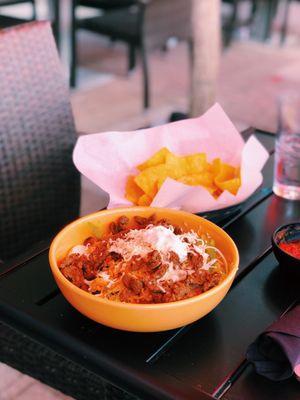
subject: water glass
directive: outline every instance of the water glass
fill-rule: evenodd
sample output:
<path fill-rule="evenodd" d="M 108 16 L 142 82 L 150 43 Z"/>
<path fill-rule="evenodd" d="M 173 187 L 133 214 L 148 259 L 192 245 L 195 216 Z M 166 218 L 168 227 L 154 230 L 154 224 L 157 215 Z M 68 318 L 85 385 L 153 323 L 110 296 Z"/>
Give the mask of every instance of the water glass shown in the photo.
<path fill-rule="evenodd" d="M 278 130 L 276 138 L 275 153 L 274 178 L 273 189 L 274 193 L 279 196 L 291 200 L 300 200 L 300 94 L 290 94 L 281 97 L 279 101 L 279 119 Z"/>

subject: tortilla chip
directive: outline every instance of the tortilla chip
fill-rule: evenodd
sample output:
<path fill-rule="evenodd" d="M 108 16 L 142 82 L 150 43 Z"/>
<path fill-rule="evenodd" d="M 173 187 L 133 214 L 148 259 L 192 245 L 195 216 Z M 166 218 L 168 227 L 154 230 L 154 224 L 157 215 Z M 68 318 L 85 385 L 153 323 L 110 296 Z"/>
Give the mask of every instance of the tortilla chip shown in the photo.
<path fill-rule="evenodd" d="M 169 177 L 173 178 L 174 179 L 178 179 L 186 175 L 188 175 L 188 164 L 186 158 L 177 156 L 172 153 L 168 153 L 166 157 L 166 165 L 168 168 L 169 173 Z"/>
<path fill-rule="evenodd" d="M 159 165 L 155 166 L 143 170 L 140 174 L 135 177 L 135 182 L 143 191 L 146 194 L 152 198 L 154 198 L 158 190 L 158 184 L 164 181 L 168 175 L 168 168 L 163 163 Z"/>
<path fill-rule="evenodd" d="M 181 177 L 178 181 L 188 185 L 195 186 L 201 185 L 204 186 L 214 189 L 216 189 L 216 187 L 214 184 L 214 178 L 212 173 L 208 172 L 204 172 L 201 174 L 194 174 L 188 175 Z"/>
<path fill-rule="evenodd" d="M 240 173 L 240 169 L 222 162 L 220 158 L 216 158 L 210 163 L 207 162 L 207 158 L 205 153 L 199 153 L 183 156 L 178 156 L 171 152 L 165 147 L 163 147 L 147 160 L 136 167 L 141 171 L 136 177 L 130 176 L 127 181 L 126 186 L 125 197 L 135 204 L 142 205 L 150 205 L 153 199 L 165 181 L 168 177 L 188 185 L 195 186 L 204 186 L 216 199 L 225 189 L 235 196 L 241 184 Z"/>
<path fill-rule="evenodd" d="M 221 189 L 223 191 L 227 190 L 229 192 L 234 195 L 236 195 L 241 185 L 241 181 L 240 178 L 235 178 L 222 182 L 220 182 L 217 184 L 220 190 Z"/>
<path fill-rule="evenodd" d="M 145 194 L 143 195 L 139 198 L 139 199 L 137 203 L 137 205 L 142 206 L 149 206 L 152 202 L 153 199 L 149 196 Z"/>
<path fill-rule="evenodd" d="M 208 171 L 208 164 L 206 158 L 206 154 L 204 153 L 197 153 L 192 155 L 184 156 L 184 158 L 186 161 L 186 165 L 188 174 L 199 174 L 203 172 Z"/>
<path fill-rule="evenodd" d="M 235 178 L 236 170 L 236 168 L 228 164 L 222 163 L 220 163 L 219 170 L 215 178 L 216 179 L 219 181 L 224 181 Z"/>
<path fill-rule="evenodd" d="M 218 173 L 215 177 L 214 182 L 217 187 L 223 191 L 226 190 L 235 195 L 237 194 L 238 190 L 241 185 L 240 173 L 240 169 L 232 166 L 228 164 L 222 163 L 220 163 L 222 162 L 218 163 Z"/>
<path fill-rule="evenodd" d="M 139 199 L 144 193 L 140 188 L 135 182 L 134 179 L 136 177 L 132 176 L 128 176 L 125 188 L 125 198 L 130 201 L 134 204 L 137 204 Z"/>
<path fill-rule="evenodd" d="M 137 166 L 137 169 L 141 171 L 145 170 L 147 168 L 161 164 L 164 164 L 166 159 L 167 154 L 169 154 L 170 153 L 168 149 L 165 147 L 163 147 L 147 160 L 143 163 Z"/>

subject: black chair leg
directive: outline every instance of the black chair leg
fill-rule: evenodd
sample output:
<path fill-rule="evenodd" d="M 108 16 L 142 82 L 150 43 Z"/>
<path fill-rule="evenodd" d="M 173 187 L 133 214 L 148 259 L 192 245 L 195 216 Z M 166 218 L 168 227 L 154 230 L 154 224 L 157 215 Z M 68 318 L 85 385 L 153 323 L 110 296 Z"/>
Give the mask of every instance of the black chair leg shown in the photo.
<path fill-rule="evenodd" d="M 36 1 L 34 0 L 32 0 L 32 19 L 35 20 L 37 19 L 36 6 Z"/>
<path fill-rule="evenodd" d="M 141 57 L 143 74 L 143 91 L 144 89 L 143 98 L 143 103 L 144 109 L 148 109 L 150 105 L 149 92 L 149 76 L 147 59 L 146 50 L 144 44 L 142 44 L 140 48 Z"/>
<path fill-rule="evenodd" d="M 58 50 L 60 50 L 61 43 L 60 42 L 60 0 L 52 0 L 52 16 L 53 20 L 52 24 L 53 32 L 57 45 Z"/>
<path fill-rule="evenodd" d="M 223 41 L 224 47 L 228 47 L 231 43 L 233 39 L 233 36 L 235 32 L 238 14 L 238 2 L 239 1 L 235 0 L 232 5 L 233 8 L 229 23 L 228 22 L 228 26 L 225 29 L 224 35 L 224 39 Z"/>
<path fill-rule="evenodd" d="M 71 61 L 70 70 L 70 85 L 71 87 L 75 87 L 77 82 L 77 50 L 76 29 L 76 23 L 75 4 L 74 0 L 72 6 L 71 27 L 71 58 L 70 63 Z"/>
<path fill-rule="evenodd" d="M 285 5 L 283 21 L 281 31 L 280 44 L 283 45 L 284 45 L 288 28 L 289 10 L 291 0 L 285 0 Z"/>
<path fill-rule="evenodd" d="M 266 18 L 265 19 L 265 26 L 263 40 L 266 41 L 270 39 L 271 33 L 272 24 L 273 20 L 278 8 L 279 1 L 278 0 L 274 0 L 271 2 L 269 2 L 268 6 L 267 4 L 267 9 L 265 13 Z"/>
<path fill-rule="evenodd" d="M 136 49 L 134 45 L 132 44 L 128 44 L 128 72 L 132 71 L 135 68 L 136 64 Z"/>

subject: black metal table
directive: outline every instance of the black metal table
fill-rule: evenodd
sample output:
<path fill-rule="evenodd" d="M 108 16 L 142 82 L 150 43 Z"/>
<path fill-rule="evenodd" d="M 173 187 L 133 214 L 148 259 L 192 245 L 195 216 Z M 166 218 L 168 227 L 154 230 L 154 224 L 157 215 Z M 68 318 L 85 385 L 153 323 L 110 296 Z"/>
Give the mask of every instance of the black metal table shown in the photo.
<path fill-rule="evenodd" d="M 296 302 L 299 295 L 299 288 L 293 281 L 283 278 L 271 250 L 270 239 L 273 230 L 281 224 L 300 219 L 300 202 L 292 202 L 277 197 L 271 193 L 274 137 L 268 133 L 256 131 L 256 135 L 269 151 L 271 156 L 264 169 L 263 187 L 233 215 L 221 223 L 235 241 L 240 253 L 240 267 L 235 281 L 230 291 L 219 306 L 204 318 L 185 328 L 161 333 L 133 333 L 114 330 L 95 323 L 80 314 L 70 306 L 60 293 L 51 275 L 48 263 L 48 244 L 36 249 L 15 262 L 2 268 L 0 276 L 0 320 L 12 329 L 9 337 L 0 331 L 0 352 L 1 360 L 50 384 L 79 399 L 102 398 L 102 388 L 87 382 L 96 381 L 99 376 L 116 386 L 143 399 L 205 399 L 220 398 L 230 400 L 242 399 L 295 400 L 300 397 L 300 384 L 293 378 L 280 383 L 274 383 L 257 375 L 244 359 L 247 346 L 270 324 Z M 125 394 L 115 393 L 110 397 L 125 398 Z"/>

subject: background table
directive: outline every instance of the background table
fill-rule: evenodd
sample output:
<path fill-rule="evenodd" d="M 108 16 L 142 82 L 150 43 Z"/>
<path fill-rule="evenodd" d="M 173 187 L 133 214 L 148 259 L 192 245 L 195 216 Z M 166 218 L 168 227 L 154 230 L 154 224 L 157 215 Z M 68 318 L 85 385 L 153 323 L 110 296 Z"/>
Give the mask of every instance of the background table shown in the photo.
<path fill-rule="evenodd" d="M 299 284 L 281 276 L 277 262 L 272 254 L 270 240 L 273 230 L 281 224 L 300 219 L 300 203 L 288 201 L 277 197 L 271 193 L 274 138 L 269 133 L 255 132 L 270 153 L 270 158 L 264 170 L 264 182 L 257 194 L 243 205 L 238 213 L 222 224 L 235 241 L 240 253 L 240 267 L 232 288 L 221 304 L 207 316 L 193 324 L 178 330 L 152 334 L 123 332 L 105 327 L 87 319 L 70 306 L 60 293 L 51 275 L 48 263 L 48 244 L 38 247 L 14 262 L 2 268 L 0 276 L 0 320 L 11 327 L 10 335 L 0 333 L 1 360 L 79 399 L 101 398 L 105 387 L 100 384 L 99 375 L 109 382 L 143 399 L 203 399 L 221 398 L 229 400 L 243 399 L 294 400 L 299 399 L 300 387 L 295 378 L 276 384 L 255 374 L 252 367 L 245 360 L 246 347 L 269 325 L 297 301 L 299 294 Z M 116 391 L 106 398 L 126 398 Z"/>

